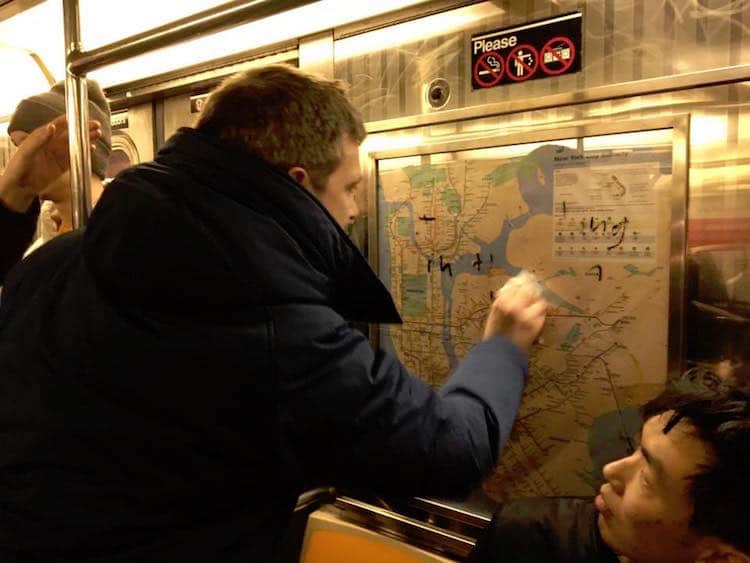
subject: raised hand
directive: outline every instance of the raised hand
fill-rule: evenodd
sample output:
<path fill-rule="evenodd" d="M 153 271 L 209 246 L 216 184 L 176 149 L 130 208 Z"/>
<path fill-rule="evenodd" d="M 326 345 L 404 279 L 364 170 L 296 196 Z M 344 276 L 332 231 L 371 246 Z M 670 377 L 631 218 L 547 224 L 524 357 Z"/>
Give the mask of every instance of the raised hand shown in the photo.
<path fill-rule="evenodd" d="M 0 180 L 0 201 L 11 210 L 18 212 L 25 212 L 36 197 L 42 193 L 70 168 L 66 116 L 60 116 L 48 124 L 38 127 L 21 141 L 17 150 L 8 163 Z M 89 121 L 89 140 L 94 141 L 101 136 L 101 124 L 96 121 Z"/>
<path fill-rule="evenodd" d="M 532 344 L 542 330 L 546 318 L 547 302 L 541 297 L 538 289 L 527 282 L 511 284 L 498 293 L 490 309 L 484 332 L 483 339 L 487 340 L 495 336 L 504 336 L 508 338 L 524 351 L 528 352 Z"/>

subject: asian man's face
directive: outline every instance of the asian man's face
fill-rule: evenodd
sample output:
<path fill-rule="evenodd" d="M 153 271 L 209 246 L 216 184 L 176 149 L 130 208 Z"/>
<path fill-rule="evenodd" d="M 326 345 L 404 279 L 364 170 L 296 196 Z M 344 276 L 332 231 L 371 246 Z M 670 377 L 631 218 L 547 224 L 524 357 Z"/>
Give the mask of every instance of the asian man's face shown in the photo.
<path fill-rule="evenodd" d="M 703 547 L 702 538 L 689 528 L 694 509 L 689 489 L 691 476 L 703 472 L 712 463 L 712 451 L 691 431 L 691 427 L 683 421 L 678 423 L 666 435 L 663 430 L 672 413 L 668 411 L 647 420 L 643 427 L 641 445 L 632 455 L 609 464 L 604 469 L 605 483 L 594 503 L 599 511 L 598 524 L 603 539 L 613 550 L 637 563 L 682 563 L 696 561 Z"/>

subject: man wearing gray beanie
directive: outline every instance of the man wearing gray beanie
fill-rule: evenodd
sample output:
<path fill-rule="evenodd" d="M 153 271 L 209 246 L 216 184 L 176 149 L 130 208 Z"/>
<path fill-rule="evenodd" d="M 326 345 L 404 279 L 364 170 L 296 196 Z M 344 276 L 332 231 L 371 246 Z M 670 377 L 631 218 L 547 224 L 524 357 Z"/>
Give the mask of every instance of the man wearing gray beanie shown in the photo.
<path fill-rule="evenodd" d="M 56 210 L 57 232 L 69 230 L 72 224 L 70 177 L 68 169 L 67 136 L 66 132 L 64 82 L 58 82 L 47 92 L 24 99 L 18 105 L 8 126 L 8 134 L 19 149 L 8 163 L 4 175 L 0 177 L 0 287 L 11 267 L 20 260 L 33 238 L 40 212 L 40 201 L 50 201 Z M 88 80 L 89 117 L 99 123 L 90 125 L 90 135 L 92 143 L 92 178 L 91 187 L 92 201 L 96 202 L 101 192 L 111 145 L 110 113 L 108 103 L 99 85 L 94 80 Z"/>

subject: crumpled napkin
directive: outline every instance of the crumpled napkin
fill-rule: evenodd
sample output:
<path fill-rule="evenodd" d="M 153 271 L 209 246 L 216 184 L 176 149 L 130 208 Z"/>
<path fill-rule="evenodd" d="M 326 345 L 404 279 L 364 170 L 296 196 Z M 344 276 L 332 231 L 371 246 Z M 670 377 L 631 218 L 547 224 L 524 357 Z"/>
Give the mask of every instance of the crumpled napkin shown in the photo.
<path fill-rule="evenodd" d="M 37 229 L 38 233 L 38 237 L 24 253 L 24 257 L 26 257 L 42 245 L 61 233 L 62 221 L 62 217 L 55 203 L 49 200 L 44 200 L 41 204 L 40 212 Z"/>

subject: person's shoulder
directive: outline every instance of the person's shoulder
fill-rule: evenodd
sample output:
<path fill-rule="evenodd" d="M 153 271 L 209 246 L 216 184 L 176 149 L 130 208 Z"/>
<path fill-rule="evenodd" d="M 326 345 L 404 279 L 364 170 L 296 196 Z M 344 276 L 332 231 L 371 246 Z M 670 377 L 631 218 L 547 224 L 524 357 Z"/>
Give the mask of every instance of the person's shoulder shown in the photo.
<path fill-rule="evenodd" d="M 523 520 L 530 518 L 534 519 L 565 516 L 577 513 L 592 504 L 590 498 L 586 497 L 523 497 L 509 500 L 499 507 L 497 513 L 510 520 L 518 519 Z"/>
<path fill-rule="evenodd" d="M 46 285 L 56 276 L 61 275 L 64 269 L 64 264 L 80 256 L 80 247 L 83 234 L 83 230 L 79 229 L 55 237 L 32 252 L 11 270 L 5 280 L 3 291 L 3 301 L 7 301 L 13 296 L 21 297 L 27 291 L 33 291 Z"/>
<path fill-rule="evenodd" d="M 596 511 L 590 498 L 560 497 L 556 498 L 519 498 L 503 503 L 497 510 L 489 527 L 478 543 L 473 558 L 469 560 L 474 563 L 561 563 L 610 561 L 608 549 L 601 544 L 596 527 Z"/>
<path fill-rule="evenodd" d="M 175 191 L 168 188 L 171 184 L 185 179 L 179 177 L 176 170 L 166 167 L 155 161 L 151 161 L 138 164 L 121 171 L 117 176 L 108 182 L 96 207 L 106 207 L 107 203 L 130 199 L 135 200 L 157 200 L 168 199 L 170 194 Z"/>
<path fill-rule="evenodd" d="M 81 240 L 84 234 L 84 229 L 77 229 L 57 236 L 48 241 L 40 246 L 28 255 L 19 265 L 16 269 L 19 273 L 28 275 L 28 274 L 39 271 L 43 272 L 57 267 L 61 262 L 66 260 L 72 256 L 80 247 Z"/>
<path fill-rule="evenodd" d="M 571 497 L 558 497 L 556 498 L 520 498 L 511 500 L 505 503 L 496 511 L 495 518 L 496 524 L 503 534 L 515 534 L 519 533 L 538 539 L 553 536 L 557 537 L 568 534 L 571 528 L 585 526 L 593 506 L 590 499 Z"/>

